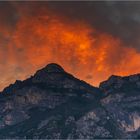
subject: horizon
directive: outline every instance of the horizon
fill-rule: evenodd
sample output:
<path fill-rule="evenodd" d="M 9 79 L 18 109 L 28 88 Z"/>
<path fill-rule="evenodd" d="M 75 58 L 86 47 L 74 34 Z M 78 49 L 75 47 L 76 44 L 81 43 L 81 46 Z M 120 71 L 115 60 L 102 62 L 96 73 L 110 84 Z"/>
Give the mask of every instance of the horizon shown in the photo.
<path fill-rule="evenodd" d="M 65 68 L 58 64 L 54 62 L 51 63 L 49 63 L 45 66 L 44 66 L 41 68 L 37 70 L 32 74 L 26 78 L 22 80 L 18 79 L 17 79 L 12 83 L 11 83 L 5 87 L 1 90 L 0 89 L 0 93 L 2 93 L 4 89 L 8 87 L 12 84 L 15 84 L 16 81 L 21 81 L 22 82 L 32 77 L 39 71 L 45 69 L 43 68 L 47 68 L 47 66 L 51 64 L 55 64 L 61 67 L 64 71 L 65 72 L 69 74 L 72 74 L 70 73 L 69 72 L 65 70 Z M 79 79 L 81 78 L 74 76 L 76 75 L 71 75 L 80 80 L 81 80 L 94 87 L 99 88 L 100 84 L 103 82 L 107 81 L 111 76 L 114 76 L 123 77 L 121 78 L 126 77 L 132 76 L 139 75 L 140 73 L 133 73 L 135 74 L 121 76 L 119 75 L 111 75 L 108 77 L 106 77 L 108 78 L 102 81 L 100 81 L 100 83 L 96 86 L 97 85 L 93 85 L 87 82 L 82 79 Z"/>

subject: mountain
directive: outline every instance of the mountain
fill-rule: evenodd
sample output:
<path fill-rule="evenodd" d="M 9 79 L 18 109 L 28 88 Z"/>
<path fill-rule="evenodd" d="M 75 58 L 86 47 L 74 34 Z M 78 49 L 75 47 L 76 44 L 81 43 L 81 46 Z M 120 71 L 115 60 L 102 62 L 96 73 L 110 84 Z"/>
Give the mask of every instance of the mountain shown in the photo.
<path fill-rule="evenodd" d="M 125 76 L 127 77 L 114 76 L 114 75 L 110 77 L 107 81 L 102 82 L 99 87 L 106 96 L 105 98 L 101 100 L 102 105 L 106 108 L 107 112 L 108 112 L 115 122 L 117 124 L 124 134 L 124 138 L 128 137 L 129 138 L 140 138 L 140 74 L 134 74 L 136 75 Z"/>
<path fill-rule="evenodd" d="M 139 93 L 140 91 L 140 75 L 134 75 L 126 77 L 112 76 L 106 81 L 102 82 L 98 88 L 90 85 L 85 82 L 78 79 L 68 73 L 60 66 L 57 64 L 53 63 L 46 66 L 46 67 L 38 71 L 32 76 L 26 80 L 22 81 L 17 81 L 6 88 L 1 92 L 0 97 L 0 138 L 19 138 L 60 139 L 73 139 L 108 138 L 140 138 L 140 101 L 139 103 L 140 97 Z"/>

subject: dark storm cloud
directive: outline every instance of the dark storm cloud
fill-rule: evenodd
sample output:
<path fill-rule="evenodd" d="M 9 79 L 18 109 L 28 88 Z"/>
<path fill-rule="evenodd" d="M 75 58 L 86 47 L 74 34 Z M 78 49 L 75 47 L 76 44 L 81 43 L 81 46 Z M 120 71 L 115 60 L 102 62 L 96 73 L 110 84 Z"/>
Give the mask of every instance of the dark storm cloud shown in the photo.
<path fill-rule="evenodd" d="M 140 1 L 134 1 L 136 2 L 128 1 L 123 2 L 121 1 L 116 2 L 114 1 L 108 1 L 104 2 L 98 1 L 100 2 L 91 1 L 87 2 L 83 1 L 84 2 L 49 2 L 49 5 L 50 9 L 51 9 L 69 17 L 73 20 L 75 19 L 78 20 L 84 20 L 89 23 L 100 32 L 105 32 L 117 37 L 121 38 L 127 45 L 131 45 L 136 48 L 139 49 L 140 43 L 139 39 L 140 35 L 140 27 L 139 29 L 140 21 Z"/>
<path fill-rule="evenodd" d="M 15 9 L 11 3 L 12 2 L 4 2 L 0 1 L 0 25 L 9 28 L 6 30 L 10 29 L 9 30 L 13 29 L 13 28 L 15 25 L 18 18 L 16 9 Z"/>
<path fill-rule="evenodd" d="M 140 21 L 140 1 L 123 1 L 125 2 L 120 1 L 114 2 L 116 1 L 97 1 L 99 2 L 93 1 L 76 1 L 78 2 L 70 1 L 48 1 L 40 2 L 34 1 L 36 2 L 0 2 L 0 25 L 5 27 L 6 25 L 7 30 L 14 30 L 15 28 L 16 23 L 20 18 L 20 14 L 17 9 L 24 9 L 24 15 L 36 16 L 36 14 L 41 14 L 41 15 L 45 14 L 48 9 L 57 13 L 58 14 L 68 17 L 70 21 L 75 20 L 83 20 L 87 22 L 100 32 L 104 32 L 114 36 L 117 37 L 121 38 L 128 46 L 131 45 L 136 48 L 139 49 L 140 43 L 139 39 L 140 35 L 140 27 L 139 29 Z M 1 34 L 2 30 L 0 33 L 0 37 L 2 35 Z"/>

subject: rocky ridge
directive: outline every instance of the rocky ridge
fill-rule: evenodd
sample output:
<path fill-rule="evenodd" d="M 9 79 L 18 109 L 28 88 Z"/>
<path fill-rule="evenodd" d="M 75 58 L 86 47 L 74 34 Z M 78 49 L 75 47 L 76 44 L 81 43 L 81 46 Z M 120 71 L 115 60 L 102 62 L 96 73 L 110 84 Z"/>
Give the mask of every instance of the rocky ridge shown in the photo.
<path fill-rule="evenodd" d="M 78 79 L 73 76 L 65 71 L 62 67 L 57 64 L 52 63 L 48 65 L 44 68 L 38 71 L 32 76 L 26 80 L 22 81 L 17 81 L 13 84 L 3 90 L 0 97 L 0 138 L 32 138 L 69 139 L 109 138 L 139 138 L 140 136 L 140 74 L 133 75 L 125 77 L 116 76 L 112 76 L 107 80 L 100 84 L 99 88 L 94 87 L 90 85 L 85 82 Z"/>

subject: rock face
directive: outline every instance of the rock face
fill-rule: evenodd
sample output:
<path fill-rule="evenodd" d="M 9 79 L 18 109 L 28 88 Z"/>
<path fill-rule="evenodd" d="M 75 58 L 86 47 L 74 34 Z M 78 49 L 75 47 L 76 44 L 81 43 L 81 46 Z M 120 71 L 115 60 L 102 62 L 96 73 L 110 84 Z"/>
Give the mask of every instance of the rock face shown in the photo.
<path fill-rule="evenodd" d="M 102 91 L 102 92 L 106 94 L 106 97 L 102 99 L 101 98 L 101 103 L 105 108 L 109 114 L 113 119 L 118 126 L 120 128 L 124 138 L 138 138 L 140 137 L 140 133 L 138 133 L 140 126 L 140 88 L 139 84 L 140 80 L 140 74 L 135 74 L 137 75 L 126 76 L 128 77 L 111 76 L 108 80 L 103 82 L 100 84 L 100 88 Z M 136 133 L 137 131 L 137 135 Z"/>
<path fill-rule="evenodd" d="M 13 84 L 3 90 L 3 91 L 0 95 L 0 138 L 35 138 L 58 139 L 77 139 L 110 138 L 139 138 L 140 132 L 140 101 L 139 103 L 140 97 L 139 93 L 140 91 L 140 75 L 135 75 L 126 77 L 112 76 L 106 81 L 101 83 L 99 88 L 94 87 L 74 77 L 70 74 L 64 71 L 62 67 L 57 64 L 52 63 L 48 65 L 44 68 L 36 72 L 34 76 L 31 77 L 24 81 L 17 81 Z"/>

